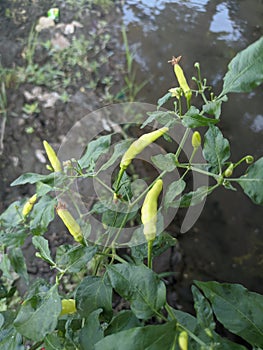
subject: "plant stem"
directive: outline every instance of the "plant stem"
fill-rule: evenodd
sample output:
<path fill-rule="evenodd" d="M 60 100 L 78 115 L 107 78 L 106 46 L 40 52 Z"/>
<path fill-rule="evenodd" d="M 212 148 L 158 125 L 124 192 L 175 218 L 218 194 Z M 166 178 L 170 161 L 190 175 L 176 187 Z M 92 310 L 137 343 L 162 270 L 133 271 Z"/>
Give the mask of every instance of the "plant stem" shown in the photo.
<path fill-rule="evenodd" d="M 149 242 L 148 240 L 148 268 L 152 269 L 152 256 L 153 244 L 154 240 L 150 240 Z"/>

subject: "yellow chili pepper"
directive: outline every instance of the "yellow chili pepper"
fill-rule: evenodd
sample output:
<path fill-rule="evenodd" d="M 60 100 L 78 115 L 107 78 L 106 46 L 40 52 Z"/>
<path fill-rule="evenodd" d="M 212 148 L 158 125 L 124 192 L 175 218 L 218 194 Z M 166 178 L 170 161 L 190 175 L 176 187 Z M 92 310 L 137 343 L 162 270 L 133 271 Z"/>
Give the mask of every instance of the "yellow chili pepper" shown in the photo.
<path fill-rule="evenodd" d="M 121 161 L 120 164 L 120 168 L 125 170 L 129 165 L 134 158 L 145 149 L 145 148 L 156 140 L 164 134 L 169 130 L 166 126 L 162 128 L 157 130 L 143 135 L 133 142 L 123 156 Z"/>
<path fill-rule="evenodd" d="M 76 306 L 75 300 L 73 299 L 64 299 L 61 301 L 62 309 L 60 315 L 61 316 L 67 314 L 72 314 L 76 312 L 77 311 Z"/>
<path fill-rule="evenodd" d="M 233 163 L 231 163 L 225 171 L 224 174 L 225 177 L 230 177 L 232 175 L 234 167 Z"/>
<path fill-rule="evenodd" d="M 193 148 L 199 148 L 199 147 L 201 144 L 201 136 L 199 132 L 197 131 L 195 131 L 192 136 L 192 144 Z"/>
<path fill-rule="evenodd" d="M 179 64 L 179 62 L 182 56 L 177 57 L 177 58 L 173 56 L 172 59 L 173 60 L 167 61 L 172 64 L 174 68 L 174 72 L 178 81 L 179 85 L 183 91 L 185 97 L 189 106 L 190 106 L 190 102 L 192 94 L 191 90 L 188 84 L 183 71 Z"/>
<path fill-rule="evenodd" d="M 43 141 L 43 144 L 47 155 L 49 160 L 52 167 L 55 172 L 60 172 L 62 170 L 60 161 L 59 160 L 53 148 L 52 147 L 47 141 Z"/>
<path fill-rule="evenodd" d="M 29 198 L 27 202 L 25 204 L 23 208 L 22 213 L 23 217 L 26 217 L 31 211 L 37 199 L 37 194 L 35 194 L 30 198 Z"/>
<path fill-rule="evenodd" d="M 81 229 L 79 225 L 70 213 L 66 208 L 66 206 L 60 202 L 59 203 L 56 209 L 57 213 L 65 225 L 68 229 L 70 233 L 73 237 L 76 242 L 83 243 L 83 234 Z"/>
<path fill-rule="evenodd" d="M 160 179 L 158 179 L 153 186 L 149 191 L 146 196 L 141 210 L 141 219 L 144 226 L 144 234 L 148 242 L 154 240 L 156 236 L 157 210 L 157 203 L 159 195 L 162 190 L 163 185 L 163 181 Z"/>
<path fill-rule="evenodd" d="M 186 331 L 182 331 L 179 335 L 178 341 L 180 348 L 180 350 L 188 350 L 188 335 Z"/>

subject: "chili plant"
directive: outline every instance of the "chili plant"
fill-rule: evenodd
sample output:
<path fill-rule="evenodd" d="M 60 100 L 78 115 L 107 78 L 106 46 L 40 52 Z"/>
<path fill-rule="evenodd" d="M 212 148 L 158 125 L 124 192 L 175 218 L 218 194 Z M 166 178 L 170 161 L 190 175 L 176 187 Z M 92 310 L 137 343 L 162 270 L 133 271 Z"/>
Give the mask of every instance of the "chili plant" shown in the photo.
<path fill-rule="evenodd" d="M 10 186 L 29 184 L 35 185 L 33 196 L 12 203 L 0 216 L 2 286 L 0 292 L 2 311 L 0 315 L 0 349 L 101 349 L 106 350 L 185 349 L 244 349 L 246 347 L 217 334 L 215 318 L 227 329 L 241 338 L 255 349 L 263 348 L 263 296 L 249 291 L 237 284 L 195 281 L 192 288 L 196 317 L 170 306 L 166 297 L 165 278 L 154 272 L 152 263 L 163 251 L 176 244 L 176 239 L 164 230 L 164 214 L 172 208 L 194 206 L 201 202 L 217 188 L 222 187 L 233 190 L 237 184 L 257 205 L 263 205 L 263 157 L 255 160 L 252 155 L 246 155 L 236 162 L 230 158 L 230 142 L 225 138 L 217 125 L 220 119 L 222 103 L 227 101 L 227 94 L 234 92 L 248 92 L 263 82 L 263 37 L 233 57 L 224 76 L 223 89 L 217 97 L 209 90 L 205 79 L 201 78 L 200 64 L 196 63 L 197 77 L 192 78 L 198 87 L 194 90 L 190 88 L 178 58 L 171 59 L 179 84 L 159 100 L 155 111 L 151 111 L 142 125 L 142 129 L 151 124 L 160 125 L 159 130 L 147 131 L 135 141 L 118 139 L 111 154 L 111 142 L 116 134 L 127 137 L 127 128 L 120 129 L 113 134 L 101 135 L 87 144 L 86 150 L 80 158 L 62 162 L 50 144 L 44 141 L 51 173 L 47 175 L 28 173 L 21 175 Z M 184 134 L 178 144 L 173 143 L 175 152 L 155 154 L 150 160 L 161 172 L 141 190 L 132 185 L 139 179 L 134 161 L 137 156 L 156 142 L 162 141 L 165 145 L 171 131 L 183 125 Z M 33 280 L 29 277 L 22 247 L 30 238 L 36 250 L 36 258 L 49 265 L 55 276 L 52 283 L 39 278 Z M 79 207 L 81 191 L 74 191 L 73 181 L 96 180 L 103 188 L 104 196 L 94 199 L 84 214 Z M 62 245 L 51 252 L 48 229 L 55 216 L 65 225 L 65 229 L 72 237 L 72 243 Z M 191 190 L 186 182 L 191 171 L 212 178 L 210 183 Z M 117 162 L 119 163 L 109 185 L 99 178 L 99 173 Z M 27 290 L 25 294 L 18 293 L 13 282 L 17 276 L 24 281 Z M 181 177 L 166 186 L 167 175 L 177 170 Z M 183 151 L 185 144 L 190 140 L 191 153 L 188 162 L 184 160 Z M 242 163 L 246 164 L 245 172 L 236 178 L 236 169 Z M 101 227 L 93 227 L 90 220 L 93 215 L 102 223 Z M 194 162 L 203 145 L 203 164 Z M 174 102 L 172 110 L 165 110 L 161 107 L 170 100 Z M 109 153 L 109 159 L 98 166 L 99 158 Z M 127 228 L 137 227 L 129 237 L 124 237 Z M 197 108 L 194 104 L 201 97 L 203 106 Z M 205 128 L 203 138 L 196 128 Z M 126 252 L 120 249 L 125 242 Z"/>

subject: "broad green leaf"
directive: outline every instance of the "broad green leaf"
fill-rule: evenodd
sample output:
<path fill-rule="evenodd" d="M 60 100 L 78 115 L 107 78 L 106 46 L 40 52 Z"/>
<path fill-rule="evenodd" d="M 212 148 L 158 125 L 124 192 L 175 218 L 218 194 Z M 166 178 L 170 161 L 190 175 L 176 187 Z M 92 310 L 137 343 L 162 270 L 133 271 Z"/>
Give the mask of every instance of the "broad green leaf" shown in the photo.
<path fill-rule="evenodd" d="M 220 95 L 221 96 L 225 95 L 230 92 L 249 92 L 259 85 L 263 82 L 263 36 L 261 38 L 237 54 L 228 65 L 228 71 L 224 78 L 223 90 Z"/>
<path fill-rule="evenodd" d="M 3 329 L 0 332 L 0 346 L 1 350 L 24 350 L 25 348 L 22 343 L 22 338 L 20 334 L 13 328 L 15 327 L 9 327 L 11 328 Z"/>
<path fill-rule="evenodd" d="M 175 346 L 175 341 L 178 334 L 176 327 L 176 321 L 172 321 L 162 325 L 153 325 L 142 327 L 131 328 L 131 329 L 122 331 L 108 336 L 98 342 L 95 346 L 95 350 L 136 350 L 148 350 L 173 349 L 173 346 Z"/>
<path fill-rule="evenodd" d="M 211 304 L 214 312 L 219 322 L 220 322 L 231 332 L 241 337 L 254 346 L 263 347 L 263 320 L 262 316 L 263 312 L 263 296 L 253 292 L 250 292 L 240 284 L 229 284 L 225 283 L 221 284 L 213 281 L 211 282 L 194 282 L 202 291 Z"/>
<path fill-rule="evenodd" d="M 109 325 L 106 329 L 104 333 L 105 333 L 105 336 L 125 330 L 131 329 L 132 328 L 141 326 L 141 325 L 140 321 L 139 321 L 131 310 L 123 310 L 119 312 L 112 319 Z"/>
<path fill-rule="evenodd" d="M 221 108 L 222 102 L 226 102 L 227 100 L 227 96 L 223 96 L 222 98 L 214 100 L 215 101 L 209 101 L 205 104 L 203 106 L 202 111 L 205 113 L 212 115 L 214 115 L 216 119 L 220 119 L 219 118 L 221 114 Z"/>
<path fill-rule="evenodd" d="M 54 190 L 52 186 L 49 185 L 42 182 L 37 182 L 36 187 L 36 192 L 39 198 L 40 197 L 41 197 Z"/>
<path fill-rule="evenodd" d="M 203 152 L 204 157 L 211 167 L 211 171 L 215 173 L 221 172 L 223 164 L 229 159 L 230 155 L 230 148 L 228 140 L 224 138 L 222 132 L 217 127 L 212 125 L 209 128 L 204 137 Z"/>
<path fill-rule="evenodd" d="M 94 166 L 99 157 L 107 152 L 110 146 L 111 140 L 111 135 L 104 135 L 106 136 L 101 136 L 97 139 L 93 141 L 89 142 L 85 153 L 78 162 L 81 168 L 83 169 L 91 166 L 92 167 Z"/>
<path fill-rule="evenodd" d="M 26 299 L 23 303 L 14 322 L 14 325 L 17 331 L 25 337 L 34 341 L 40 341 L 44 339 L 46 335 L 54 331 L 56 327 L 57 323 L 58 317 L 61 311 L 61 302 L 58 293 L 56 284 L 47 291 L 39 291 L 39 293 L 33 295 Z"/>
<path fill-rule="evenodd" d="M 108 161 L 104 164 L 102 166 L 99 170 L 98 172 L 102 171 L 107 169 L 115 163 L 118 158 L 122 156 L 131 144 L 133 142 L 130 140 L 123 140 L 114 146 L 114 151 L 112 155 Z"/>
<path fill-rule="evenodd" d="M 32 238 L 32 242 L 36 249 L 37 250 L 38 250 L 40 255 L 42 259 L 52 266 L 56 265 L 55 264 L 50 254 L 49 243 L 48 245 L 48 240 L 41 236 L 35 236 Z"/>
<path fill-rule="evenodd" d="M 158 109 L 162 106 L 172 97 L 172 93 L 170 92 L 166 93 L 165 95 L 158 99 L 157 103 Z"/>
<path fill-rule="evenodd" d="M 99 309 L 94 311 L 86 318 L 85 323 L 83 327 L 80 332 L 79 339 L 80 346 L 80 350 L 94 350 L 94 345 L 103 338 L 104 334 L 99 318 L 102 311 L 102 309 Z"/>
<path fill-rule="evenodd" d="M 194 128 L 202 126 L 207 126 L 209 125 L 218 123 L 219 121 L 220 120 L 216 119 L 209 118 L 202 116 L 197 108 L 193 106 L 190 107 L 190 108 L 184 116 L 183 115 L 182 122 L 185 127 Z"/>
<path fill-rule="evenodd" d="M 247 195 L 251 198 L 254 203 L 258 204 L 263 205 L 263 157 L 259 159 L 255 162 L 255 163 L 248 167 L 248 168 L 245 175 L 240 177 L 237 181 Z"/>
<path fill-rule="evenodd" d="M 171 183 L 170 184 L 165 194 L 164 202 L 164 206 L 165 208 L 169 207 L 169 204 L 179 195 L 183 192 L 186 186 L 186 184 L 184 180 L 180 178 L 180 179 Z"/>
<path fill-rule="evenodd" d="M 163 155 L 164 154 L 159 154 L 151 157 L 151 159 L 155 166 L 157 166 L 160 170 L 165 171 L 171 172 L 172 171 L 176 168 L 175 159 L 175 155 L 171 153 L 170 153 Z"/>
<path fill-rule="evenodd" d="M 24 279 L 27 284 L 29 281 L 26 264 L 26 262 L 22 251 L 21 248 L 17 247 L 18 248 L 13 248 L 8 251 L 8 256 L 11 264 L 15 272 Z"/>
<path fill-rule="evenodd" d="M 24 200 L 24 203 L 20 201 L 16 201 L 9 205 L 9 206 L 0 216 L 0 229 L 1 227 L 8 228 L 13 227 L 17 227 L 22 220 L 22 209 L 25 202 Z"/>
<path fill-rule="evenodd" d="M 93 257 L 96 253 L 98 249 L 94 246 L 89 247 L 79 246 L 64 245 L 59 247 L 58 246 L 56 257 L 56 263 L 61 269 L 66 270 L 71 273 L 76 273 L 82 270 Z"/>
<path fill-rule="evenodd" d="M 105 319 L 109 320 L 112 315 L 112 289 L 104 277 L 94 276 L 86 276 L 79 285 L 76 292 L 76 305 L 77 309 L 81 316 L 86 318 L 90 314 L 94 311 L 100 308 L 103 310 L 103 315 Z"/>
<path fill-rule="evenodd" d="M 208 301 L 200 291 L 193 284 L 192 288 L 191 288 L 194 300 L 194 307 L 196 312 L 198 325 L 203 329 L 207 329 L 211 330 L 211 331 L 215 329 L 215 324 L 213 316 L 213 312 L 211 307 Z"/>
<path fill-rule="evenodd" d="M 200 203 L 213 191 L 214 187 L 210 186 L 211 187 L 204 186 L 200 186 L 196 191 L 192 191 L 183 195 L 180 199 L 169 203 L 169 207 L 175 207 L 173 208 L 182 207 L 187 207 L 196 205 Z"/>
<path fill-rule="evenodd" d="M 53 173 L 47 175 L 43 175 L 35 173 L 25 173 L 27 174 L 23 174 L 10 184 L 10 186 L 23 185 L 28 183 L 33 184 L 39 182 L 47 182 L 49 183 L 53 181 L 56 175 Z"/>
<path fill-rule="evenodd" d="M 13 280 L 13 278 L 11 274 L 11 265 L 10 260 L 7 254 L 4 254 L 2 253 L 0 264 L 0 270 L 2 271 L 2 275 L 7 278 L 11 280 Z"/>
<path fill-rule="evenodd" d="M 34 231 L 34 233 L 40 233 L 37 231 L 44 231 L 45 232 L 50 222 L 54 220 L 55 214 L 55 207 L 57 202 L 56 199 L 51 197 L 47 195 L 43 196 L 45 197 L 41 197 L 39 201 L 35 204 L 31 213 L 30 214 L 30 229 Z"/>
<path fill-rule="evenodd" d="M 164 284 L 152 270 L 147 268 L 145 265 L 141 265 L 137 266 L 128 264 L 117 264 L 110 266 L 108 266 L 107 271 L 112 286 L 120 296 L 129 301 L 131 305 L 131 310 L 133 311 L 137 318 L 144 319 L 148 319 L 156 313 L 158 313 L 165 303 L 166 297 L 166 289 Z"/>

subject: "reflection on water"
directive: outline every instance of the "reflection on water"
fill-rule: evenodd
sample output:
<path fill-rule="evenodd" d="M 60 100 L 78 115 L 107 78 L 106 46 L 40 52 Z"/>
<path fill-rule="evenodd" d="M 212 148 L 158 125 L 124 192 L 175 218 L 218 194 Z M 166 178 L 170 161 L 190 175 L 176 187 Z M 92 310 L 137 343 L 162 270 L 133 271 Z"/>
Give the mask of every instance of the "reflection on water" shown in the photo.
<path fill-rule="evenodd" d="M 203 75 L 214 88 L 216 95 L 222 90 L 223 77 L 227 69 L 227 65 L 234 55 L 263 35 L 263 2 L 258 0 L 204 1 L 137 1 L 125 0 L 123 20 L 127 28 L 129 43 L 138 63 L 139 79 L 150 79 L 149 83 L 140 96 L 145 102 L 154 103 L 172 87 L 176 85 L 171 66 L 166 63 L 173 56 L 183 55 L 182 64 L 192 88 L 194 86 L 190 78 L 195 74 L 194 63 L 200 61 Z M 212 278 L 227 281 L 244 283 L 248 288 L 263 292 L 262 256 L 257 247 L 263 245 L 263 233 L 262 208 L 253 204 L 238 188 L 237 192 L 222 189 L 214 193 L 208 198 L 205 208 L 194 229 L 182 237 L 180 241 L 186 257 L 185 281 L 190 283 L 193 278 L 200 279 Z M 231 160 L 236 161 L 246 154 L 253 154 L 256 158 L 263 157 L 263 125 L 262 104 L 263 94 L 262 86 L 249 94 L 230 94 L 228 102 L 223 107 L 220 126 L 231 144 Z"/>
<path fill-rule="evenodd" d="M 222 3 L 217 6 L 215 15 L 213 17 L 209 30 L 212 32 L 218 33 L 219 34 L 219 38 L 225 40 L 237 40 L 241 38 L 241 34 L 237 24 L 236 26 L 235 21 L 232 21 L 229 14 L 229 10 L 227 6 L 227 3 Z"/>

